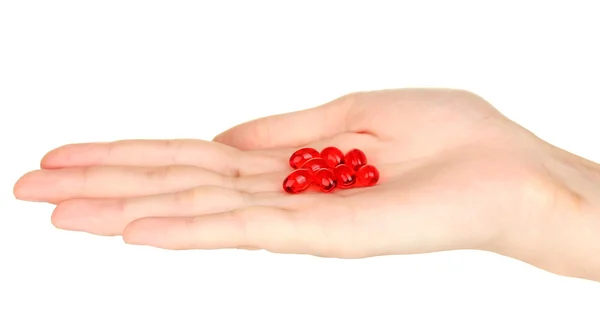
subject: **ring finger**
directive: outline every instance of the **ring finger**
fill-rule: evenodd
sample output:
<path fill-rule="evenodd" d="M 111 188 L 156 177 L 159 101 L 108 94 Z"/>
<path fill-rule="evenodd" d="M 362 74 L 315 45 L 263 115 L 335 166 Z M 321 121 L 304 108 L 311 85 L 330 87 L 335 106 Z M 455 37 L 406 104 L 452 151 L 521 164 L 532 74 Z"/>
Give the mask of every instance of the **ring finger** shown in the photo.
<path fill-rule="evenodd" d="M 112 236 L 121 234 L 124 227 L 133 220 L 149 216 L 158 217 L 170 216 L 174 217 L 185 216 L 190 216 L 222 212 L 248 204 L 249 194 L 234 190 L 215 186 L 200 186 L 195 188 L 178 192 L 122 199 L 75 199 L 66 201 L 57 205 L 52 216 L 52 222 L 58 228 L 68 230 L 83 231 L 94 234 Z"/>

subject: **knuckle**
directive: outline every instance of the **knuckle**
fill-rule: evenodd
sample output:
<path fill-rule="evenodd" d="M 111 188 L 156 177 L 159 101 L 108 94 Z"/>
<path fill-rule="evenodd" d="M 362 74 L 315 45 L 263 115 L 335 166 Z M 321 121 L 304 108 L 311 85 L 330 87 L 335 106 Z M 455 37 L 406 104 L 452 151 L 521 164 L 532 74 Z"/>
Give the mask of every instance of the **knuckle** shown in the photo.
<path fill-rule="evenodd" d="M 246 232 L 252 217 L 251 211 L 248 209 L 235 209 L 229 212 L 229 214 L 233 223 L 236 227 L 242 231 Z"/>
<path fill-rule="evenodd" d="M 146 175 L 147 180 L 151 182 L 161 182 L 167 180 L 171 174 L 174 170 L 174 166 L 162 166 L 164 167 L 153 168 L 147 171 L 145 175 Z"/>
<path fill-rule="evenodd" d="M 238 190 L 243 187 L 243 178 L 240 177 L 235 174 L 231 174 L 233 175 L 219 175 L 218 179 L 218 183 L 219 181 L 221 187 L 227 188 L 229 189 Z"/>
<path fill-rule="evenodd" d="M 257 200 L 256 196 L 252 193 L 246 192 L 239 190 L 235 190 L 237 191 L 234 191 L 238 200 L 240 204 L 245 206 L 250 205 L 255 205 L 257 201 Z"/>
<path fill-rule="evenodd" d="M 186 228 L 186 230 L 190 231 L 194 231 L 198 229 L 198 225 L 202 223 L 202 217 L 188 217 L 183 219 L 183 223 Z"/>
<path fill-rule="evenodd" d="M 173 164 L 177 164 L 179 160 L 180 154 L 184 151 L 182 150 L 185 144 L 183 140 L 178 140 L 170 139 L 164 141 L 163 144 L 165 152 L 172 153 L 170 156 L 172 157 L 172 162 Z"/>
<path fill-rule="evenodd" d="M 93 177 L 95 169 L 94 167 L 85 167 L 80 170 L 80 183 L 79 187 L 82 192 L 91 194 L 93 189 L 92 180 L 93 182 Z"/>
<path fill-rule="evenodd" d="M 111 142 L 107 143 L 106 150 L 104 156 L 101 160 L 101 163 L 107 163 L 110 158 L 111 157 L 112 157 L 117 149 L 116 149 L 121 143 L 122 145 L 122 141 L 113 141 L 115 142 Z"/>
<path fill-rule="evenodd" d="M 201 201 L 200 200 L 205 190 L 201 187 L 200 187 L 189 190 L 181 191 L 174 194 L 175 204 L 183 208 L 190 207 Z"/>
<path fill-rule="evenodd" d="M 118 199 L 116 200 L 115 201 L 115 207 L 117 214 L 126 215 L 128 215 L 134 212 L 134 211 L 127 199 Z"/>
<path fill-rule="evenodd" d="M 247 156 L 247 152 L 243 152 L 239 150 L 235 149 L 227 154 L 227 159 L 230 163 L 226 167 L 226 173 L 228 177 L 223 177 L 227 179 L 231 178 L 234 180 L 241 176 L 241 172 L 240 167 L 245 160 Z"/>
<path fill-rule="evenodd" d="M 251 233 L 250 231 L 252 223 L 250 211 L 247 209 L 235 209 L 229 212 L 230 219 L 235 229 L 240 235 L 240 241 L 244 241 L 243 243 L 247 246 L 254 247 L 261 242 L 256 241 L 256 234 Z"/>

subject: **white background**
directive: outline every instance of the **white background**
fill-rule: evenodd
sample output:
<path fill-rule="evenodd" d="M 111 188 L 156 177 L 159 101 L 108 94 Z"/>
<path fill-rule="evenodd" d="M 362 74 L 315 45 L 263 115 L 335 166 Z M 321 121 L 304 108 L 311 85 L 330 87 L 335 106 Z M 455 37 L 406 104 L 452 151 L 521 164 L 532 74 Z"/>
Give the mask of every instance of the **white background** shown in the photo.
<path fill-rule="evenodd" d="M 168 251 L 124 245 L 120 238 L 107 238 L 56 230 L 49 222 L 52 206 L 14 201 L 11 187 L 21 174 L 37 167 L 43 153 L 64 143 L 140 138 L 211 138 L 229 126 L 258 117 L 311 107 L 352 91 L 388 88 L 439 86 L 469 89 L 483 96 L 508 116 L 550 142 L 589 159 L 600 161 L 598 116 L 600 72 L 600 19 L 592 1 L 466 1 L 388 1 L 295 1 L 202 1 L 6 1 L 0 1 L 0 271 L 0 315 L 464 315 L 600 315 L 600 283 L 555 276 L 520 262 L 492 254 L 469 251 L 353 260 L 342 260 L 242 251 Z"/>

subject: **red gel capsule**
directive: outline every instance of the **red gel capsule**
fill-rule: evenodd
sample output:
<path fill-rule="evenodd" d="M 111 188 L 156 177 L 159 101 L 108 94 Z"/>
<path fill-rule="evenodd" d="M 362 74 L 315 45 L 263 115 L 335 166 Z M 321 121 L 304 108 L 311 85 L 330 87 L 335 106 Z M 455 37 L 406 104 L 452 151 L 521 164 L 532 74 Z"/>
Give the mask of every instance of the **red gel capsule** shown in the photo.
<path fill-rule="evenodd" d="M 355 170 L 357 170 L 361 167 L 367 164 L 367 160 L 366 156 L 364 152 L 358 149 L 353 149 L 349 151 L 348 151 L 345 156 L 344 158 L 345 164 L 349 166 Z"/>
<path fill-rule="evenodd" d="M 339 165 L 344 163 L 344 155 L 341 150 L 335 147 L 326 147 L 321 151 L 320 156 L 325 160 L 327 164 L 330 168 L 334 168 Z"/>
<path fill-rule="evenodd" d="M 308 170 L 298 169 L 289 174 L 283 182 L 283 188 L 286 193 L 294 194 L 302 192 L 309 188 L 312 182 L 312 177 Z"/>
<path fill-rule="evenodd" d="M 321 169 L 316 171 L 314 175 L 314 179 L 313 183 L 317 186 L 320 191 L 327 193 L 331 192 L 335 189 L 336 185 L 336 181 L 335 176 L 332 170 L 328 169 Z"/>
<path fill-rule="evenodd" d="M 362 186 L 371 186 L 375 185 L 378 181 L 380 176 L 378 171 L 377 168 L 372 165 L 366 165 L 359 168 L 356 174 L 357 182 Z"/>
<path fill-rule="evenodd" d="M 343 188 L 349 188 L 353 186 L 356 182 L 356 180 L 355 171 L 350 167 L 346 165 L 342 164 L 335 167 L 334 172 L 337 184 L 338 187 Z"/>
<path fill-rule="evenodd" d="M 319 152 L 316 150 L 312 148 L 301 148 L 294 152 L 291 156 L 289 160 L 289 163 L 292 168 L 297 169 L 301 167 L 304 163 L 310 159 L 317 157 L 319 157 Z"/>
<path fill-rule="evenodd" d="M 312 174 L 313 174 L 320 169 L 327 168 L 328 168 L 327 164 L 324 159 L 320 158 L 312 158 L 305 162 L 301 167 L 302 169 L 306 169 L 307 170 Z"/>

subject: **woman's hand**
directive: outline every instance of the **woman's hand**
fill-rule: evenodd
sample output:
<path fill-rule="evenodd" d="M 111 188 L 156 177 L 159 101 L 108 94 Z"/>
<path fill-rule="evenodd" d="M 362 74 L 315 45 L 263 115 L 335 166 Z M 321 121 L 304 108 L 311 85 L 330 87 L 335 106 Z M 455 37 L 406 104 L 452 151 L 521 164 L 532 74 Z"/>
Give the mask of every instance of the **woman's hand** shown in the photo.
<path fill-rule="evenodd" d="M 194 140 L 155 141 L 135 140 L 106 143 L 69 145 L 53 150 L 44 157 L 39 170 L 26 174 L 15 184 L 15 194 L 18 199 L 57 204 L 51 220 L 57 228 L 103 235 L 123 235 L 125 242 L 171 249 L 204 249 L 227 248 L 265 249 L 273 252 L 310 254 L 331 257 L 354 258 L 380 255 L 418 253 L 457 249 L 481 249 L 509 255 L 558 273 L 574 275 L 568 262 L 553 259 L 550 249 L 567 247 L 563 238 L 573 238 L 573 230 L 562 228 L 567 223 L 582 225 L 596 212 L 589 211 L 585 181 L 575 170 L 580 167 L 560 168 L 572 163 L 597 170 L 596 165 L 554 148 L 503 116 L 483 99 L 464 91 L 429 89 L 412 89 L 355 93 L 309 110 L 269 117 L 239 125 L 217 136 L 213 142 Z M 310 192 L 294 195 L 284 193 L 280 185 L 289 172 L 288 157 L 298 147 L 322 148 L 334 145 L 344 150 L 360 148 L 380 171 L 381 181 L 374 187 L 340 190 L 330 194 Z M 576 259 L 579 253 L 564 249 L 567 259 Z"/>

